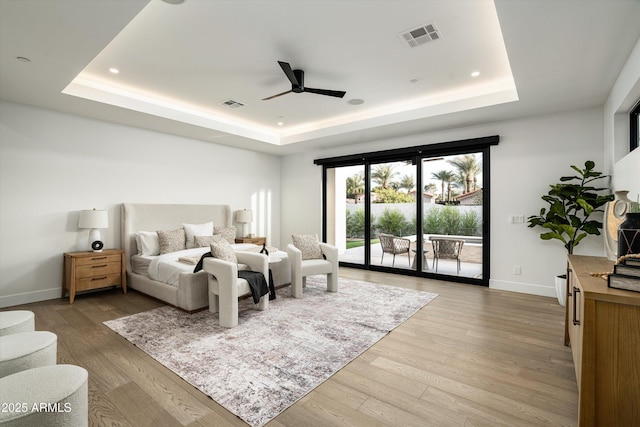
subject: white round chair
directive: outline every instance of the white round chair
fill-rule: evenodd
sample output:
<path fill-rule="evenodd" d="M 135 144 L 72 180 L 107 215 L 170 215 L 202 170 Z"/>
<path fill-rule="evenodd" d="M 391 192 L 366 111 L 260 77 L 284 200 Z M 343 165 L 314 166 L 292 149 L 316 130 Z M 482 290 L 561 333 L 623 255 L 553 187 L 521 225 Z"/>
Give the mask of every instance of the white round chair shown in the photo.
<path fill-rule="evenodd" d="M 22 371 L 5 377 L 0 378 L 0 402 L 6 402 L 6 410 L 0 411 L 0 424 L 4 427 L 28 427 L 35 426 L 61 427 L 65 426 L 82 427 L 88 426 L 88 372 L 83 368 L 73 365 L 52 365 Z"/>
<path fill-rule="evenodd" d="M 46 331 L 33 331 L 31 332 L 22 332 L 4 336 L 0 336 L 0 377 L 4 377 L 15 373 L 29 369 L 56 364 L 57 350 L 57 338 L 56 334 Z"/>
<path fill-rule="evenodd" d="M 0 312 L 0 336 L 3 336 L 15 333 L 35 331 L 35 317 L 33 312 L 26 310 L 12 310 L 10 311 L 4 311 Z"/>

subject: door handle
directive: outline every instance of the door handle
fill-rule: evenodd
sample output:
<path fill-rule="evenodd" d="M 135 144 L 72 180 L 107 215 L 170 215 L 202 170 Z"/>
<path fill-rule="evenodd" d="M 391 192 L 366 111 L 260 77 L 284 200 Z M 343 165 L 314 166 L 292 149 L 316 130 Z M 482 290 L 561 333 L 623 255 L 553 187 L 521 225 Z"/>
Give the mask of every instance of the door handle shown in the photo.
<path fill-rule="evenodd" d="M 577 317 L 577 301 L 578 293 L 580 293 L 580 289 L 576 287 L 573 287 L 574 298 L 573 299 L 573 324 L 576 325 L 580 325 L 580 321 Z"/>

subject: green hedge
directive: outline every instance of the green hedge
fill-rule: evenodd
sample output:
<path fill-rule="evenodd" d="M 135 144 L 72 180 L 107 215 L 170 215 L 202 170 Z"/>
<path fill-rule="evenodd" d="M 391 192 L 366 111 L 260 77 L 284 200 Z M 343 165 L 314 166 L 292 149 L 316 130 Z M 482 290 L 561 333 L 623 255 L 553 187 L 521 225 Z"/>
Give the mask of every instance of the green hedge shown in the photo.
<path fill-rule="evenodd" d="M 456 206 L 437 206 L 428 210 L 423 219 L 423 233 L 428 234 L 462 235 L 469 236 L 481 236 L 481 219 L 475 210 L 462 211 Z M 385 209 L 378 220 L 371 214 L 372 234 L 384 233 L 399 236 L 416 234 L 416 220 L 415 215 L 410 222 L 399 209 Z M 351 211 L 347 209 L 346 216 L 346 228 L 347 238 L 364 238 L 364 211 L 361 207 Z"/>

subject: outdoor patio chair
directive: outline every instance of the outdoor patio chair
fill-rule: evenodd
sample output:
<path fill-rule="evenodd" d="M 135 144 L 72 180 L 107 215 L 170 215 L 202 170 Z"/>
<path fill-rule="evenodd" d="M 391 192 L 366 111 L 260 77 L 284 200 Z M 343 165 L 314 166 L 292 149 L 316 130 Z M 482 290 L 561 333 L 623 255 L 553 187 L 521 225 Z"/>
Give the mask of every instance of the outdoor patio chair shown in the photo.
<path fill-rule="evenodd" d="M 433 266 L 437 274 L 439 259 L 454 259 L 457 263 L 457 274 L 459 274 L 461 265 L 460 260 L 460 254 L 464 244 L 464 240 L 447 238 L 437 238 L 431 237 L 434 255 Z"/>
<path fill-rule="evenodd" d="M 411 241 L 408 239 L 395 236 L 388 234 L 379 234 L 379 238 L 383 253 L 382 255 L 381 264 L 383 263 L 384 255 L 386 253 L 393 254 L 392 267 L 395 263 L 395 256 L 399 254 L 407 254 L 408 258 L 409 265 L 411 265 L 410 248 Z"/>

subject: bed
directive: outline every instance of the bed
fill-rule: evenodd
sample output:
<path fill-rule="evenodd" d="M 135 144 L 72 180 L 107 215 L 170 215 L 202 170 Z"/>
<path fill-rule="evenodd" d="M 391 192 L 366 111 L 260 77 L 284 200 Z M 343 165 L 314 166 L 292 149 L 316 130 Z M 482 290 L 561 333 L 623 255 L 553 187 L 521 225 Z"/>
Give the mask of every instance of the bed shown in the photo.
<path fill-rule="evenodd" d="M 196 258 L 209 251 L 205 248 L 194 248 L 158 256 L 141 256 L 138 252 L 138 244 L 135 234 L 142 231 L 174 230 L 182 227 L 182 223 L 193 224 L 212 222 L 215 227 L 232 227 L 232 213 L 229 205 L 148 204 L 137 204 L 123 203 L 121 211 L 121 240 L 125 254 L 128 287 L 146 294 L 183 310 L 191 312 L 208 307 L 208 291 L 207 274 L 203 271 L 193 273 L 194 266 L 177 260 L 182 257 Z M 275 285 L 280 286 L 290 283 L 290 265 L 285 252 L 279 251 L 269 255 L 278 261 L 271 265 Z M 234 250 L 260 250 L 253 244 L 236 244 Z"/>

